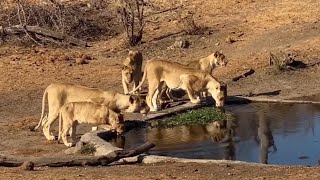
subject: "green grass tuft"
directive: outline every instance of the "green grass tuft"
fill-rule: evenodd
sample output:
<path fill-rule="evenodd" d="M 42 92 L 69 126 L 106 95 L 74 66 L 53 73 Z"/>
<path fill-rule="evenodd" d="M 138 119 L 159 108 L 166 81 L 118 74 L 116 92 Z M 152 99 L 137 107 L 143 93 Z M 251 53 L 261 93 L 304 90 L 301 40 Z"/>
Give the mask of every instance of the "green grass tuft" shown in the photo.
<path fill-rule="evenodd" d="M 171 127 L 179 125 L 190 125 L 203 124 L 207 124 L 214 121 L 221 120 L 225 120 L 227 119 L 227 115 L 220 111 L 211 107 L 205 107 L 198 109 L 190 110 L 186 112 L 178 114 L 177 115 L 165 118 L 160 121 L 159 121 L 157 126 L 162 127 Z"/>
<path fill-rule="evenodd" d="M 96 150 L 96 149 L 94 145 L 89 143 L 90 144 L 85 144 L 81 147 L 80 152 L 82 154 L 92 154 L 97 151 Z"/>

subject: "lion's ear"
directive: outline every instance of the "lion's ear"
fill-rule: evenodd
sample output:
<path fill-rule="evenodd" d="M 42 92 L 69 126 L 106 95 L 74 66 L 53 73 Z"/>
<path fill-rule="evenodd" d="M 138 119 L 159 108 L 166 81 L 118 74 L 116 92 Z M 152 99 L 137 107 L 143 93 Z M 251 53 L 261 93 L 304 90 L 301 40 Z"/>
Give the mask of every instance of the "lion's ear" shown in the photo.
<path fill-rule="evenodd" d="M 91 98 L 90 100 L 91 102 L 101 105 L 99 104 L 103 104 L 103 103 L 105 99 L 105 98 L 98 97 L 96 98 Z"/>
<path fill-rule="evenodd" d="M 133 104 L 134 102 L 134 96 L 132 95 L 130 95 L 129 100 L 130 104 Z"/>
<path fill-rule="evenodd" d="M 129 100 L 130 104 L 132 104 L 139 98 L 135 95 L 130 95 Z"/>
<path fill-rule="evenodd" d="M 126 66 L 125 65 L 121 65 L 121 69 L 122 71 L 126 69 Z"/>
<path fill-rule="evenodd" d="M 220 53 L 217 51 L 214 53 L 214 57 L 218 58 L 216 57 L 218 57 Z"/>

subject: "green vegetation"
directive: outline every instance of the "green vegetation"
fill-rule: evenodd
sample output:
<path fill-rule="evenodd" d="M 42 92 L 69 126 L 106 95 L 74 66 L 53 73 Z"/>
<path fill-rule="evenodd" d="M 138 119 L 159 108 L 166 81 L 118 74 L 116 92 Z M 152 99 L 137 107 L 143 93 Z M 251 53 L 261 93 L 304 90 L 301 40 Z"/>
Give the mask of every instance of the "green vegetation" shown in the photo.
<path fill-rule="evenodd" d="M 96 149 L 94 145 L 89 143 L 90 144 L 85 144 L 81 147 L 80 152 L 82 154 L 92 154 L 97 151 L 96 150 Z"/>
<path fill-rule="evenodd" d="M 190 125 L 203 124 L 207 124 L 214 121 L 227 119 L 227 115 L 220 111 L 211 107 L 205 107 L 198 109 L 190 110 L 186 112 L 177 114 L 174 116 L 169 117 L 165 118 L 160 121 L 159 121 L 157 126 L 164 127 L 171 127 L 179 125 Z"/>

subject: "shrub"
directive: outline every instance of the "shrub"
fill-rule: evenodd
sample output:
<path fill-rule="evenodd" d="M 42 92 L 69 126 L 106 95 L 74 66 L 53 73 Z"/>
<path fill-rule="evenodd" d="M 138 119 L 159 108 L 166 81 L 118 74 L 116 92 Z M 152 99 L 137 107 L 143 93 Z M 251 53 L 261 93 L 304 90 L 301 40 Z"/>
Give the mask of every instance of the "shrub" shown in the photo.
<path fill-rule="evenodd" d="M 97 151 L 96 150 L 96 149 L 94 145 L 89 143 L 87 144 L 85 144 L 81 147 L 80 152 L 82 154 L 92 154 Z"/>
<path fill-rule="evenodd" d="M 171 127 L 179 125 L 188 125 L 203 124 L 207 124 L 214 121 L 221 120 L 225 120 L 227 119 L 227 115 L 217 109 L 215 109 L 211 107 L 205 107 L 198 109 L 190 110 L 186 112 L 178 114 L 177 115 L 165 118 L 160 121 L 159 120 L 158 126 L 163 127 Z"/>

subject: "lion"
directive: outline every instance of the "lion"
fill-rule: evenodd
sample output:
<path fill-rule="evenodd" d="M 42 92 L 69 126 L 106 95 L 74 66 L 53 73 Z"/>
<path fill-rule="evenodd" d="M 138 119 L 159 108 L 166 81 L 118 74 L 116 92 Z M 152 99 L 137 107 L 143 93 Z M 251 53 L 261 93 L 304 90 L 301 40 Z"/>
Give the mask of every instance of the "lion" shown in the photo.
<path fill-rule="evenodd" d="M 54 136 L 50 132 L 50 127 L 53 122 L 58 118 L 60 108 L 66 103 L 70 102 L 87 101 L 97 102 L 97 101 L 102 99 L 104 100 L 98 103 L 105 105 L 112 110 L 118 113 L 122 111 L 127 112 L 139 112 L 144 115 L 148 114 L 149 109 L 144 100 L 138 96 L 134 95 L 125 95 L 111 91 L 104 91 L 100 89 L 94 88 L 90 88 L 82 86 L 75 85 L 67 83 L 55 83 L 49 85 L 46 89 L 43 95 L 42 104 L 42 113 L 38 125 L 33 129 L 36 130 L 42 125 L 43 127 L 43 132 L 45 136 L 48 140 L 55 140 Z M 48 114 L 44 119 L 45 102 L 47 96 L 48 102 Z"/>
<path fill-rule="evenodd" d="M 212 74 L 213 69 L 214 69 L 219 66 L 224 67 L 226 67 L 228 63 L 228 61 L 223 53 L 217 51 L 204 58 L 202 58 L 198 61 L 193 61 L 187 64 L 186 66 L 206 72 L 210 74 Z M 172 96 L 172 92 L 171 89 L 167 88 L 165 85 L 160 94 L 168 97 L 170 101 L 174 101 L 176 99 Z M 207 96 L 207 92 L 205 91 L 200 94 L 202 97 L 206 97 Z"/>
<path fill-rule="evenodd" d="M 193 61 L 187 64 L 188 67 L 193 67 L 202 71 L 206 72 L 210 74 L 212 74 L 213 69 L 217 67 L 217 66 L 221 66 L 226 67 L 228 63 L 228 61 L 223 53 L 217 51 L 204 58 L 202 58 L 198 61 Z"/>
<path fill-rule="evenodd" d="M 124 94 L 128 94 L 129 90 L 128 91 L 128 86 L 133 80 L 133 90 L 138 85 L 141 80 L 142 76 L 142 65 L 143 59 L 142 54 L 138 51 L 129 51 L 128 56 L 124 61 L 121 73 L 122 75 L 122 82 L 124 93 Z M 138 92 L 140 91 L 138 90 L 137 90 Z"/>
<path fill-rule="evenodd" d="M 133 93 L 137 89 L 141 87 L 147 77 L 149 89 L 146 99 L 147 104 L 151 111 L 157 111 L 157 100 L 159 92 L 161 92 L 163 83 L 164 83 L 171 89 L 182 89 L 186 91 L 191 102 L 192 103 L 200 103 L 200 97 L 196 95 L 198 92 L 207 91 L 211 94 L 216 103 L 216 107 L 223 107 L 224 105 L 225 93 L 226 89 L 224 84 L 215 79 L 212 75 L 206 72 L 201 71 L 186 67 L 178 63 L 161 60 L 149 60 L 146 64 L 144 68 L 144 72 L 142 80 L 138 86 L 132 91 L 129 93 Z"/>
<path fill-rule="evenodd" d="M 106 106 L 102 104 L 91 102 L 70 102 L 65 104 L 60 108 L 59 119 L 59 128 L 58 143 L 61 137 L 64 144 L 69 147 L 73 146 L 76 141 L 76 128 L 78 124 L 84 123 L 101 127 L 105 129 L 109 129 L 113 130 L 117 132 L 117 134 L 122 134 L 124 130 L 124 120 L 122 114 L 118 114 Z M 70 134 L 71 139 L 72 137 L 73 143 L 68 143 L 67 138 L 67 133 L 71 128 Z"/>

